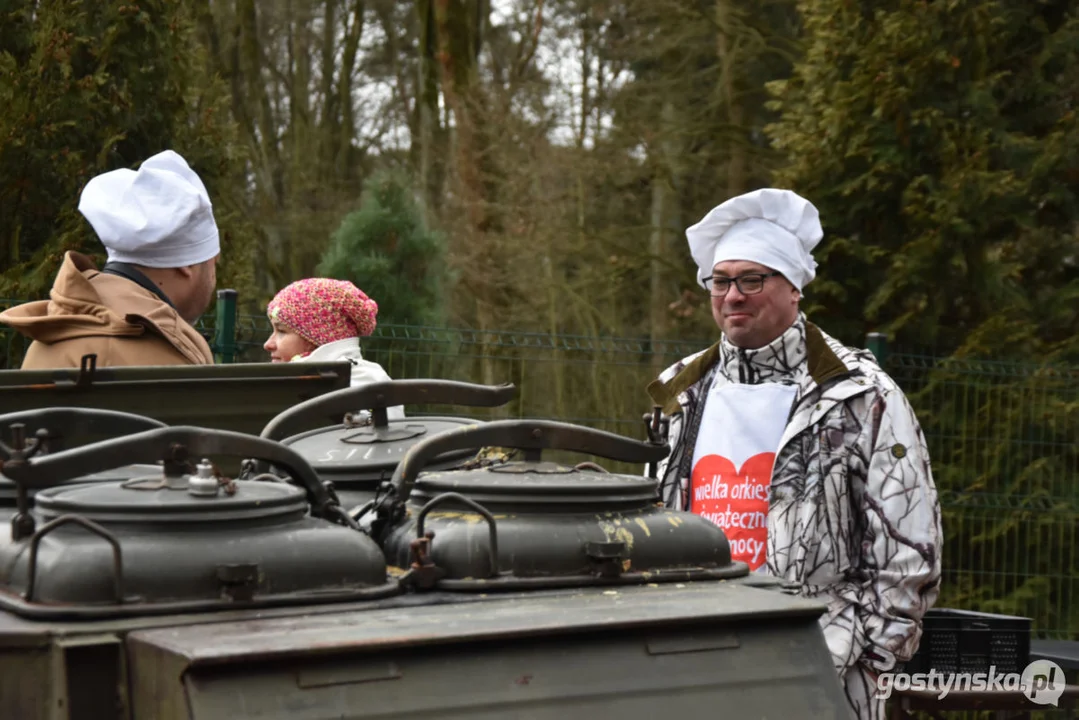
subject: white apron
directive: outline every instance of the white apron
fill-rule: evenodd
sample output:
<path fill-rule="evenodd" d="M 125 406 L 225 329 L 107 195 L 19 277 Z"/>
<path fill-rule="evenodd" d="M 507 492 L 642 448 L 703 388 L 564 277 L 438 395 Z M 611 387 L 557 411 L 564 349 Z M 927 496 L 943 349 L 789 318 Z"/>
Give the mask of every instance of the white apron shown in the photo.
<path fill-rule="evenodd" d="M 728 383 L 711 389 L 707 396 L 693 457 L 690 485 L 690 511 L 708 519 L 724 530 L 730 545 L 733 560 L 746 562 L 753 572 L 764 566 L 766 561 L 768 498 L 776 452 L 786 426 L 791 406 L 797 390 L 796 386 L 766 383 L 752 385 Z"/>

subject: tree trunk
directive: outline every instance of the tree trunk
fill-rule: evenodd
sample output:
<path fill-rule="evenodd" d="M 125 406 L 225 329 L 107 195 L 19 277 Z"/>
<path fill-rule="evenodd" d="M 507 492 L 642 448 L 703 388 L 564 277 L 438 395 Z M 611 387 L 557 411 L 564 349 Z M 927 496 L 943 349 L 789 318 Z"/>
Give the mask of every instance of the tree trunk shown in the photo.
<path fill-rule="evenodd" d="M 717 54 L 720 72 L 719 88 L 726 114 L 730 135 L 736 139 L 730 143 L 729 151 L 727 182 L 727 197 L 733 197 L 743 193 L 747 182 L 748 158 L 745 134 L 745 113 L 741 98 L 737 91 L 736 75 L 739 65 L 738 53 L 735 47 L 732 11 L 732 0 L 717 0 L 715 17 L 717 29 Z"/>
<path fill-rule="evenodd" d="M 649 253 L 651 258 L 649 282 L 650 298 L 650 312 L 649 335 L 652 346 L 652 355 L 653 375 L 662 370 L 661 358 L 656 352 L 658 342 L 666 336 L 668 315 L 664 260 L 668 254 L 667 231 L 666 227 L 672 201 L 672 195 L 666 170 L 661 163 L 657 163 L 652 181 L 651 226 Z"/>
<path fill-rule="evenodd" d="M 445 156 L 445 146 L 439 112 L 439 68 L 437 63 L 438 33 L 433 0 L 416 0 L 416 15 L 419 31 L 418 36 L 419 56 L 417 64 L 417 84 L 415 106 L 413 111 L 412 160 L 418 178 L 426 222 L 431 223 L 440 208 L 441 190 L 441 165 L 438 159 Z"/>
<path fill-rule="evenodd" d="M 280 210 L 286 205 L 284 171 L 280 155 L 274 114 L 263 76 L 262 55 L 255 0 L 237 0 L 237 57 L 240 73 L 245 81 L 246 111 L 254 119 L 253 167 L 257 188 L 256 205 L 267 240 L 266 252 L 259 255 L 267 260 L 261 276 L 265 283 L 263 289 L 272 291 L 282 278 L 282 270 L 288 263 L 288 236 Z"/>
<path fill-rule="evenodd" d="M 581 161 L 577 165 L 577 212 L 578 238 L 583 248 L 585 228 L 585 197 L 583 176 L 585 171 L 583 162 L 588 129 L 588 118 L 591 111 L 589 82 L 591 73 L 591 44 L 590 21 L 586 13 L 582 13 L 581 24 L 582 49 L 580 62 L 581 78 L 580 118 L 577 134 L 577 149 Z"/>
<path fill-rule="evenodd" d="M 682 144 L 678 138 L 680 129 L 677 113 L 673 103 L 669 98 L 664 101 L 660 114 L 658 150 L 654 155 L 655 163 L 652 186 L 650 254 L 651 258 L 650 284 L 650 339 L 654 347 L 669 334 L 669 306 L 677 297 L 676 289 L 672 286 L 667 269 L 670 255 L 681 227 L 681 214 L 679 193 L 682 173 Z M 652 356 L 653 371 L 657 373 L 663 369 L 665 359 L 654 352 Z"/>
<path fill-rule="evenodd" d="M 462 282 L 468 287 L 475 302 L 476 322 L 481 329 L 489 329 L 495 322 L 496 313 L 502 306 L 502 295 L 498 287 L 503 283 L 502 252 L 498 241 L 502 225 L 493 209 L 497 184 L 490 139 L 487 134 L 487 107 L 484 90 L 478 79 L 478 60 L 485 23 L 486 4 L 481 0 L 434 0 L 434 19 L 437 32 L 437 58 L 439 62 L 442 95 L 454 121 L 454 145 L 452 155 L 455 173 L 455 195 L 461 206 L 461 231 L 450 251 L 459 258 Z M 480 348 L 483 381 L 494 378 L 494 369 L 491 359 L 492 352 L 483 344 Z"/>
<path fill-rule="evenodd" d="M 454 118 L 455 142 L 454 160 L 470 227 L 481 232 L 488 228 L 489 222 L 482 166 L 485 149 L 483 145 L 483 109 L 482 94 L 478 85 L 476 68 L 477 18 L 482 3 L 478 0 L 434 0 L 434 16 L 437 29 L 438 45 L 437 56 L 440 62 L 442 95 Z"/>
<path fill-rule="evenodd" d="M 336 149 L 335 140 L 338 135 L 338 128 L 340 120 L 339 109 L 339 100 L 335 92 L 336 59 L 335 55 L 337 44 L 337 0 L 325 0 L 323 14 L 323 30 L 320 69 L 320 93 L 322 101 L 319 120 L 319 149 L 318 156 L 319 166 L 317 176 L 320 184 L 337 179 L 334 157 Z M 346 8 L 344 20 L 347 24 L 348 17 Z M 348 31 L 345 27 L 346 38 Z"/>
<path fill-rule="evenodd" d="M 335 138 L 335 171 L 337 176 L 351 185 L 357 181 L 356 172 L 352 159 L 352 142 L 356 133 L 352 95 L 353 81 L 359 45 L 362 36 L 365 6 L 363 0 L 354 0 L 345 40 L 337 86 L 337 103 L 340 108 L 340 119 L 337 125 L 338 134 Z"/>

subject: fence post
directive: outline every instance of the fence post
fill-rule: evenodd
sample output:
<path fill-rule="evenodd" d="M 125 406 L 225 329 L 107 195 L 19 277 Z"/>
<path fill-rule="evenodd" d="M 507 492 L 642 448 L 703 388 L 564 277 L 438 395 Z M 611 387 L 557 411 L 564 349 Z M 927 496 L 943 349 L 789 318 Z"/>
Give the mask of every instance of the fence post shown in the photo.
<path fill-rule="evenodd" d="M 236 345 L 237 290 L 232 289 L 223 289 L 217 291 L 217 297 L 215 331 L 216 363 L 233 363 L 235 355 Z"/>
<path fill-rule="evenodd" d="M 878 363 L 883 366 L 886 361 L 888 353 L 888 343 L 887 334 L 876 332 L 866 334 L 866 346 L 875 357 Z"/>

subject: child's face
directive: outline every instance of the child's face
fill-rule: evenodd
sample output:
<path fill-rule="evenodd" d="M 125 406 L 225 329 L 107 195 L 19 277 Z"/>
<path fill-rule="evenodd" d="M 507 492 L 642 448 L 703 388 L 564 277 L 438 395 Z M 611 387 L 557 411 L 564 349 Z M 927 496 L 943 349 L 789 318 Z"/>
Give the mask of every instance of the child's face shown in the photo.
<path fill-rule="evenodd" d="M 297 355 L 309 352 L 315 349 L 315 345 L 299 335 L 289 327 L 275 322 L 273 326 L 273 332 L 263 347 L 271 356 L 271 362 L 287 362 Z"/>

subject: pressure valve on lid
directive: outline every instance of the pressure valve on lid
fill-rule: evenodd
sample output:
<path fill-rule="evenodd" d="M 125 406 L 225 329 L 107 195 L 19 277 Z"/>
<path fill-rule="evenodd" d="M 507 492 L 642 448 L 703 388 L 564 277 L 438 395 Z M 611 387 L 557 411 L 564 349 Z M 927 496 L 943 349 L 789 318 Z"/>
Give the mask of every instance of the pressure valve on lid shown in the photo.
<path fill-rule="evenodd" d="M 209 460 L 204 458 L 199 463 L 196 467 L 196 473 L 192 475 L 188 475 L 188 491 L 190 495 L 201 497 L 214 497 L 218 495 L 220 486 L 217 478 L 214 473 L 214 469 Z"/>

